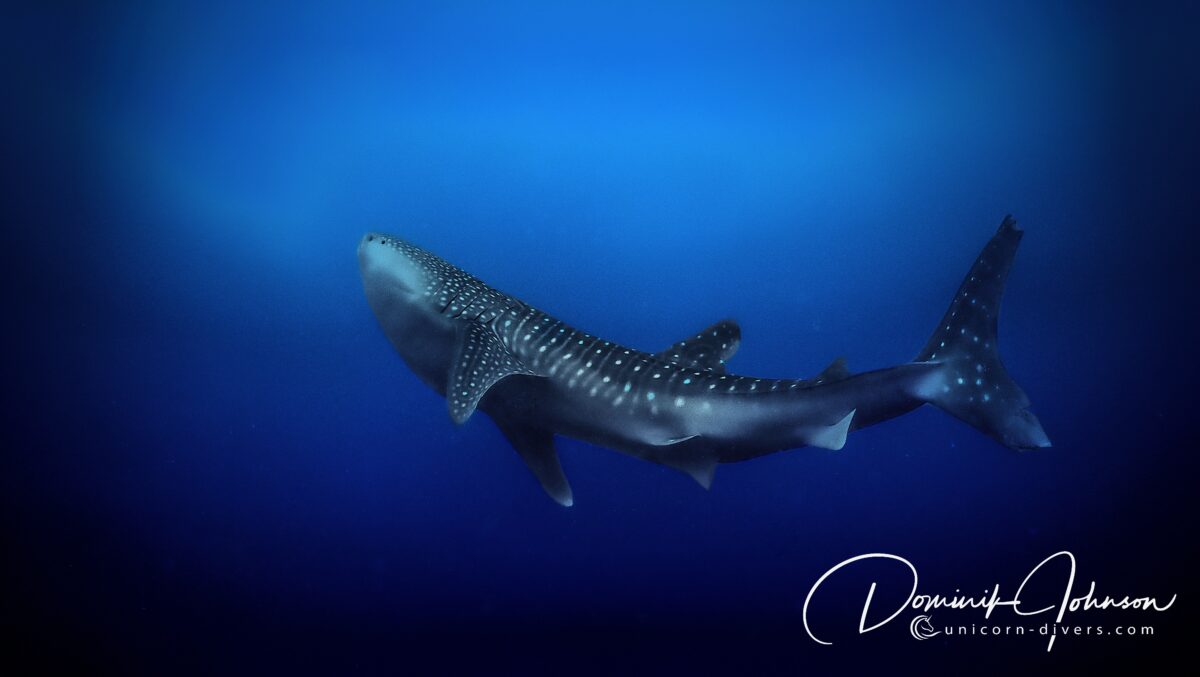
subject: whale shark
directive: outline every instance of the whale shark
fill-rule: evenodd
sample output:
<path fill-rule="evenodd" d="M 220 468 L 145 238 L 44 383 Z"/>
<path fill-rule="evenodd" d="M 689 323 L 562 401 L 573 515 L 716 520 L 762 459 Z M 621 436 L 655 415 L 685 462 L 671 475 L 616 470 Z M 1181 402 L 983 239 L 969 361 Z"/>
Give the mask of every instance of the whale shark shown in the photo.
<path fill-rule="evenodd" d="M 555 448 L 555 435 L 567 436 L 679 470 L 709 489 L 716 466 L 805 446 L 841 450 L 849 433 L 932 404 L 1012 449 L 1025 450 L 1051 446 L 1026 394 L 1002 365 L 997 346 L 998 315 L 1005 282 L 1024 230 L 1008 215 L 974 262 L 928 341 L 911 361 L 887 368 L 852 374 L 841 357 L 807 380 L 756 377 L 731 373 L 726 365 L 739 347 L 742 332 L 733 320 L 724 319 L 657 352 L 644 352 L 583 331 L 488 284 L 434 254 L 395 236 L 372 232 L 363 236 L 356 251 L 366 298 L 387 339 L 412 372 L 446 400 L 450 419 L 461 426 L 479 410 L 494 421 L 550 498 L 569 508 L 575 501 Z"/>

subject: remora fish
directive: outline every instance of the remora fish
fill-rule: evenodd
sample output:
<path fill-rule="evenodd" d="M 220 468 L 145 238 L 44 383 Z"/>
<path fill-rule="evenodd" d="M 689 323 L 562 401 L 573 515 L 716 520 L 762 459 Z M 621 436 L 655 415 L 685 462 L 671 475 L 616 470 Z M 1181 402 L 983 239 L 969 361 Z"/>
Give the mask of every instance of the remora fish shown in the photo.
<path fill-rule="evenodd" d="M 565 435 L 680 470 L 709 488 L 717 464 L 741 461 L 774 452 L 806 446 L 841 450 L 849 432 L 907 413 L 926 403 L 939 407 L 1012 449 L 1027 449 L 1051 446 L 1023 391 L 1008 375 L 997 352 L 997 320 L 1004 284 L 1023 232 L 1007 216 L 970 270 L 928 342 L 911 363 L 852 375 L 840 358 L 811 380 L 757 378 L 726 373 L 725 364 L 739 346 L 740 330 L 733 321 L 723 320 L 658 353 L 641 352 L 581 331 L 487 284 L 435 255 L 393 236 L 369 232 L 359 243 L 358 256 L 366 296 L 388 339 L 414 373 L 447 400 L 451 420 L 462 425 L 478 408 L 492 418 L 552 498 L 564 506 L 573 505 L 573 494 L 555 453 L 554 435 Z"/>

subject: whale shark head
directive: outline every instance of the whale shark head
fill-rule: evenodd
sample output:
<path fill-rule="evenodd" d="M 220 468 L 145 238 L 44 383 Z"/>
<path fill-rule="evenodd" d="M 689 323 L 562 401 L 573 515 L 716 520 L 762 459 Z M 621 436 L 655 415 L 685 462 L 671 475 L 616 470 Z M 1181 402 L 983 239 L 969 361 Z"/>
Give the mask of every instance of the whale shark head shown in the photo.
<path fill-rule="evenodd" d="M 479 304 L 496 305 L 497 295 L 476 279 L 431 253 L 394 236 L 372 232 L 361 237 L 357 251 L 361 276 L 366 297 L 386 336 L 413 371 L 438 392 L 443 392 L 461 327 L 471 317 L 463 317 L 464 305 L 477 298 Z"/>
<path fill-rule="evenodd" d="M 365 235 L 360 241 L 358 253 L 361 274 L 368 298 L 378 314 L 386 306 L 394 307 L 400 305 L 440 315 L 447 320 L 471 321 L 491 319 L 517 302 L 510 297 L 430 252 L 394 236 L 372 232 Z"/>
<path fill-rule="evenodd" d="M 360 272 L 369 295 L 371 291 L 405 297 L 415 296 L 429 286 L 431 276 L 419 256 L 422 250 L 392 236 L 372 232 L 364 235 L 359 244 L 358 253 Z"/>

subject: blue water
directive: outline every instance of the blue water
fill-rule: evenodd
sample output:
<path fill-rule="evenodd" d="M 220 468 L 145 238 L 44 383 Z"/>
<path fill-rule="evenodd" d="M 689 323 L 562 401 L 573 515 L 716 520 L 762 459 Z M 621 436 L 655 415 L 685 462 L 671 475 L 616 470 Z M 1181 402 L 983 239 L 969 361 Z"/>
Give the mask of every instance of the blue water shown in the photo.
<path fill-rule="evenodd" d="M 392 672 L 419 666 L 588 673 L 597 670 L 794 670 L 860 664 L 935 665 L 943 659 L 1029 666 L 1156 656 L 1183 641 L 1185 611 L 1162 616 L 1158 638 L 1063 641 L 1048 658 L 1042 640 L 914 642 L 903 623 L 823 648 L 804 635 L 799 610 L 812 583 L 832 565 L 862 552 L 898 553 L 917 564 L 930 591 L 1017 584 L 1034 564 L 1059 549 L 1075 552 L 1084 578 L 1123 593 L 1168 595 L 1193 590 L 1195 462 L 1183 442 L 1196 386 L 1192 248 L 1196 90 L 1195 10 L 1036 3 L 798 6 L 791 3 L 485 7 L 471 4 L 328 6 L 267 3 L 128 4 L 103 11 L 13 10 L 0 35 L 13 76 L 5 135 L 15 167 L 6 171 L 10 361 L 3 485 L 7 561 L 4 632 L 42 663 L 144 670 Z M 680 473 L 566 439 L 558 445 L 577 502 L 566 510 L 549 500 L 485 416 L 454 428 L 442 400 L 419 383 L 388 345 L 362 295 L 354 251 L 365 230 L 387 231 L 430 249 L 494 285 L 590 332 L 653 352 L 725 316 L 744 329 L 733 371 L 771 377 L 808 377 L 842 354 L 856 372 L 906 362 L 923 344 L 980 247 L 1010 211 L 1027 231 L 1008 286 L 999 332 L 1003 355 L 1055 445 L 1018 455 L 932 408 L 853 434 L 844 451 L 799 450 L 720 468 L 708 493 Z M 829 626 L 857 623 L 861 597 L 830 615 Z"/>

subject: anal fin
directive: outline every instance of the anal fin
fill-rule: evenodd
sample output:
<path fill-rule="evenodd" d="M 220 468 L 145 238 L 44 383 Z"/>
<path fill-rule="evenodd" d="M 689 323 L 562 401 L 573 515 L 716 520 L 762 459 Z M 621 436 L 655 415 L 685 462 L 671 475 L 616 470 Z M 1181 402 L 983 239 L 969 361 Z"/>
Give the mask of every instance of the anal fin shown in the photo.
<path fill-rule="evenodd" d="M 805 440 L 808 445 L 831 450 L 840 450 L 845 446 L 850 424 L 857 410 L 852 410 L 835 424 L 818 428 L 812 431 Z"/>
<path fill-rule="evenodd" d="M 650 459 L 661 464 L 679 471 L 691 477 L 702 487 L 706 490 L 710 488 L 714 477 L 717 464 L 716 456 L 702 448 L 698 448 L 694 445 L 686 445 L 688 441 L 699 438 L 699 435 L 689 435 L 685 437 L 674 438 L 658 445 L 662 452 Z"/>
<path fill-rule="evenodd" d="M 695 480 L 700 486 L 706 490 L 710 489 L 714 477 L 717 464 L 714 458 L 709 457 L 692 459 L 686 462 L 679 462 L 671 466 L 687 474 Z"/>

